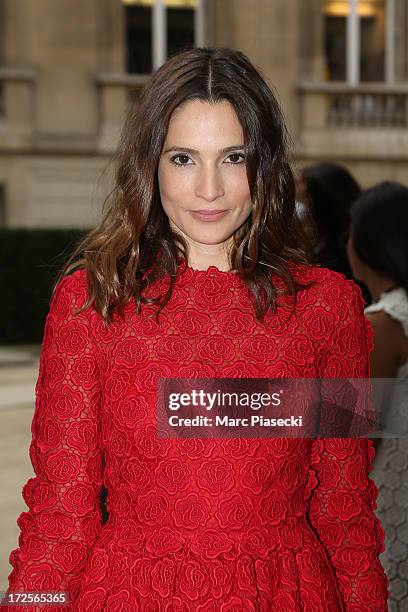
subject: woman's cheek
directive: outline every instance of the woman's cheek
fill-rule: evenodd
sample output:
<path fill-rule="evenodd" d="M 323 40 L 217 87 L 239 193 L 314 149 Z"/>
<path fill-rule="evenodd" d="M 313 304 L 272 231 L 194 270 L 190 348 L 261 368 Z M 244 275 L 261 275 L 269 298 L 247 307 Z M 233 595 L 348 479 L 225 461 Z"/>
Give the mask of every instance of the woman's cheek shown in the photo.
<path fill-rule="evenodd" d="M 192 188 L 192 176 L 187 176 L 180 171 L 170 169 L 163 172 L 159 178 L 159 182 L 161 198 L 166 200 L 171 203 L 182 203 L 191 192 Z M 187 199 L 191 202 L 191 197 Z"/>

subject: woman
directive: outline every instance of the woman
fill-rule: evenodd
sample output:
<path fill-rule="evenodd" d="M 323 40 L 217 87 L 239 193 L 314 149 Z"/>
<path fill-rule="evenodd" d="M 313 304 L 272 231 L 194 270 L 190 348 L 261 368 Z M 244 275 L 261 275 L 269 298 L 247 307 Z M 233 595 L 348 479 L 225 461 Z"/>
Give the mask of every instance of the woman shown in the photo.
<path fill-rule="evenodd" d="M 391 436 L 381 440 L 371 476 L 379 487 L 378 515 L 385 529 L 385 552 L 380 556 L 390 580 L 390 609 L 399 612 L 408 609 L 408 583 L 404 569 L 408 555 L 406 532 L 406 500 L 404 496 L 404 486 L 408 479 L 408 403 L 407 399 L 408 375 L 408 188 L 395 182 L 383 182 L 367 191 L 354 205 L 351 212 L 351 234 L 348 245 L 348 253 L 354 276 L 365 283 L 374 301 L 365 311 L 374 331 L 374 350 L 372 354 L 372 377 L 383 379 L 398 379 L 394 392 L 387 386 L 383 391 L 384 401 L 381 405 L 385 429 L 391 431 Z"/>
<path fill-rule="evenodd" d="M 386 610 L 387 584 L 378 556 L 382 548 L 382 529 L 373 513 L 375 491 L 368 475 L 374 452 L 368 439 L 211 438 L 166 439 L 156 436 L 156 383 L 162 378 L 296 378 L 368 376 L 371 329 L 365 319 L 360 290 L 339 274 L 307 265 L 305 240 L 294 214 L 295 184 L 285 151 L 286 133 L 281 111 L 266 82 L 241 52 L 228 49 L 200 48 L 177 54 L 155 73 L 126 120 L 119 149 L 114 202 L 102 222 L 79 247 L 82 259 L 73 273 L 63 277 L 54 294 L 47 321 L 41 361 L 31 454 L 37 475 L 23 490 L 30 511 L 18 521 L 22 529 L 20 547 L 11 554 L 10 590 L 67 590 L 75 610 L 213 611 L 298 610 L 363 611 Z M 97 498 L 103 481 L 107 489 L 109 520 L 102 528 Z"/>
<path fill-rule="evenodd" d="M 339 164 L 329 163 L 320 163 L 302 168 L 299 173 L 297 183 L 298 196 L 299 200 L 310 213 L 315 224 L 316 242 L 314 249 L 316 263 L 342 273 L 348 278 L 352 278 L 350 267 L 347 257 L 346 250 L 350 219 L 350 209 L 352 204 L 362 193 L 361 187 L 347 169 Z"/>

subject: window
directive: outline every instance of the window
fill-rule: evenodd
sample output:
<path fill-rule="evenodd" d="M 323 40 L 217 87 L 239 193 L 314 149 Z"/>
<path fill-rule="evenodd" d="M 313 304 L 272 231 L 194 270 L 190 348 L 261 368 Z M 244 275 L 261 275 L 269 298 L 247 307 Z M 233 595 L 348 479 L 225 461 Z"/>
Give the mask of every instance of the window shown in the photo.
<path fill-rule="evenodd" d="M 323 5 L 325 40 L 324 46 L 326 63 L 325 76 L 327 80 L 342 81 L 347 81 L 352 84 L 357 84 L 363 82 L 382 82 L 392 80 L 392 67 L 389 62 L 387 67 L 387 53 L 389 61 L 393 59 L 394 34 L 389 27 L 395 0 L 324 0 Z"/>
<path fill-rule="evenodd" d="M 204 0 L 122 0 L 125 12 L 126 36 L 126 72 L 143 74 L 150 73 L 165 61 L 171 55 L 182 49 L 190 48 L 198 44 L 203 44 L 202 38 L 203 24 L 201 5 Z"/>
<path fill-rule="evenodd" d="M 126 15 L 125 19 L 126 35 L 126 72 L 143 74 L 152 72 L 152 55 L 151 51 L 152 43 L 151 29 L 152 31 L 151 16 L 151 8 L 147 6 L 131 5 L 125 7 Z"/>
<path fill-rule="evenodd" d="M 385 47 L 386 31 L 385 0 L 380 2 L 372 3 L 371 11 L 367 11 L 366 15 L 361 15 L 360 20 L 360 35 L 361 39 L 360 54 L 360 80 L 363 82 L 377 82 L 385 81 L 386 77 L 385 72 Z"/>
<path fill-rule="evenodd" d="M 168 57 L 180 50 L 194 47 L 194 8 L 173 8 L 169 7 L 167 10 L 167 55 Z"/>
<path fill-rule="evenodd" d="M 347 41 L 346 18 L 342 16 L 331 15 L 327 15 L 325 19 L 325 46 L 326 68 L 326 80 L 345 81 L 347 77 L 346 73 L 347 57 Z"/>

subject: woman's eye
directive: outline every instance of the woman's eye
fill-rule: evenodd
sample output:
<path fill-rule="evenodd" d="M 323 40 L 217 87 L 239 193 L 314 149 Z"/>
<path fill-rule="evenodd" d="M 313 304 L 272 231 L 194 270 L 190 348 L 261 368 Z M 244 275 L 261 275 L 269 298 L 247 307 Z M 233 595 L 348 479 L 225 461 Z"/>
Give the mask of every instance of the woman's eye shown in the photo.
<path fill-rule="evenodd" d="M 245 161 L 245 157 L 243 153 L 232 153 L 229 157 L 229 159 L 232 159 L 232 162 L 228 162 L 231 163 L 234 165 L 241 163 Z"/>
<path fill-rule="evenodd" d="M 183 154 L 177 154 L 171 158 L 171 162 L 178 166 L 183 166 L 188 165 L 188 162 L 190 158 L 187 155 Z M 177 160 L 182 160 L 180 161 L 175 161 Z"/>

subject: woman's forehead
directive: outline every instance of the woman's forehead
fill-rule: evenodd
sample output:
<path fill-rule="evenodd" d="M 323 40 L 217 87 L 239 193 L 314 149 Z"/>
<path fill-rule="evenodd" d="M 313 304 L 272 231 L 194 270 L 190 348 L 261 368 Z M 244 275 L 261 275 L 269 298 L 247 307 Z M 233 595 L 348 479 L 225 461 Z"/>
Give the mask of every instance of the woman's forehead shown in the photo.
<path fill-rule="evenodd" d="M 219 143 L 220 148 L 233 145 L 235 146 L 243 144 L 243 130 L 235 111 L 233 107 L 229 102 L 224 100 L 216 103 L 200 100 L 192 100 L 185 103 L 174 112 L 170 120 L 167 134 L 166 143 L 171 146 L 187 146 L 194 148 L 215 142 Z M 189 144 L 185 142 L 187 137 Z M 181 137 L 182 141 L 177 142 Z M 234 142 L 229 141 L 233 138 Z"/>

